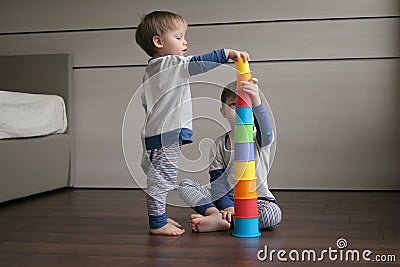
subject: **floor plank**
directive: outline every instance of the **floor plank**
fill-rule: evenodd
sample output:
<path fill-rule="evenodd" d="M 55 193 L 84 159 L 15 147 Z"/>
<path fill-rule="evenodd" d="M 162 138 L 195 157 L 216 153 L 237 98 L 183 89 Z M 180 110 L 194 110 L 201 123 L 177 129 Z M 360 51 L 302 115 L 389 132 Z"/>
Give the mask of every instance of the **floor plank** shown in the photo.
<path fill-rule="evenodd" d="M 339 238 L 344 238 L 348 245 L 341 251 L 370 249 L 374 255 L 396 256 L 396 262 L 379 263 L 379 266 L 392 266 L 400 261 L 400 215 L 396 211 L 400 210 L 400 196 L 399 192 L 321 191 L 285 191 L 281 190 L 274 192 L 283 211 L 283 219 L 279 226 L 271 231 L 262 231 L 261 238 L 235 238 L 231 236 L 232 231 L 208 233 L 195 233 L 190 231 L 188 219 L 193 210 L 187 208 L 168 206 L 167 211 L 169 216 L 181 222 L 186 230 L 184 236 L 175 237 L 153 236 L 148 234 L 146 210 L 143 192 L 139 190 L 103 190 L 76 189 L 72 190 L 61 190 L 0 204 L 0 258 L 1 266 L 184 266 L 272 266 L 279 266 L 291 264 L 295 266 L 317 266 L 315 261 L 294 261 L 282 262 L 275 256 L 272 260 L 260 261 L 257 257 L 257 253 L 266 248 L 277 251 L 284 250 L 287 254 L 291 251 L 315 250 L 317 254 L 330 247 L 339 251 L 336 243 Z M 325 266 L 338 266 L 338 260 L 332 261 L 326 256 L 323 260 Z M 340 261 L 339 266 L 359 264 L 363 261 Z"/>

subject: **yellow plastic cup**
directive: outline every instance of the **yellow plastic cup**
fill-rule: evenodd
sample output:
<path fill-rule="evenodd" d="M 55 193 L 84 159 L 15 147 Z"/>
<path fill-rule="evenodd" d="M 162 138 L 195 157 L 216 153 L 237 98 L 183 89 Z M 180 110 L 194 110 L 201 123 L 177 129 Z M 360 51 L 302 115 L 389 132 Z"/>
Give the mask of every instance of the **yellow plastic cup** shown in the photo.
<path fill-rule="evenodd" d="M 235 161 L 234 164 L 234 179 L 237 180 L 251 180 L 255 179 L 255 161 L 249 161 L 243 162 Z"/>
<path fill-rule="evenodd" d="M 244 58 L 240 58 L 239 60 L 235 62 L 237 72 L 242 73 L 251 73 L 251 72 L 250 68 L 249 63 L 248 61 L 244 62 L 243 59 Z"/>

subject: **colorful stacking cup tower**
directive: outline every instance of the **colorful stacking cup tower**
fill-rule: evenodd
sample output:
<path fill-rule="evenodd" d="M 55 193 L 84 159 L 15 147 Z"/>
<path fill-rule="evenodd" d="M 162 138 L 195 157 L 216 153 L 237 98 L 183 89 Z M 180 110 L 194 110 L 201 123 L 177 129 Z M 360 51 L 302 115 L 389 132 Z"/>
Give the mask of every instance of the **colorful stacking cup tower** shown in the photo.
<path fill-rule="evenodd" d="M 240 60 L 236 62 L 237 78 L 236 101 L 235 143 L 235 151 L 234 174 L 235 183 L 234 188 L 234 207 L 235 211 L 234 218 L 234 227 L 233 236 L 238 237 L 259 237 L 260 235 L 258 224 L 258 217 L 256 185 L 254 152 L 253 123 L 252 103 L 251 96 L 247 93 L 240 89 L 240 85 L 241 81 L 249 81 L 251 74 L 249 63 L 240 58 Z"/>

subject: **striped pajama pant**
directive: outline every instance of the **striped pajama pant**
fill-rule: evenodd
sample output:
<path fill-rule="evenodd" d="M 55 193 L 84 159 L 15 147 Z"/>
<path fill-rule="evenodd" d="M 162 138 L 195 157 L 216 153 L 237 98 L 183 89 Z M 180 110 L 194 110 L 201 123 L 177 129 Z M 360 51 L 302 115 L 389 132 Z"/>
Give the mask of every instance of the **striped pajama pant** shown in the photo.
<path fill-rule="evenodd" d="M 167 193 L 175 188 L 177 180 L 178 166 L 178 159 L 180 151 L 180 146 L 179 142 L 160 148 L 146 151 L 151 163 L 147 175 L 146 203 L 149 215 L 157 216 L 166 213 L 166 203 Z"/>
<path fill-rule="evenodd" d="M 199 183 L 195 181 L 188 179 L 184 179 L 179 185 L 178 190 L 179 196 L 192 208 L 196 207 L 200 200 L 204 200 L 207 197 L 212 204 L 212 196 L 210 190 L 206 186 Z M 273 202 L 266 200 L 260 200 L 260 198 L 257 202 L 259 217 L 259 221 L 258 221 L 260 229 L 269 229 L 273 228 L 280 223 L 281 219 L 281 210 L 277 204 Z"/>

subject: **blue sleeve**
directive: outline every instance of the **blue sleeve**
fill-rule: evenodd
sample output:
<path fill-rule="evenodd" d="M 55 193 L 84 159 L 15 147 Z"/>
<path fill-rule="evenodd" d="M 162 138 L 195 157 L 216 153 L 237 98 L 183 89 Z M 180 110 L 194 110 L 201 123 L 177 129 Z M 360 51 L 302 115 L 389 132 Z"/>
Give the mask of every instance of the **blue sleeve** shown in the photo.
<path fill-rule="evenodd" d="M 215 206 L 220 210 L 222 210 L 228 207 L 232 207 L 235 205 L 234 204 L 229 195 L 230 192 L 229 187 L 226 181 L 223 176 L 224 170 L 225 169 L 217 169 L 219 170 L 210 171 L 211 192 L 214 202 Z"/>
<path fill-rule="evenodd" d="M 210 207 L 216 207 L 212 201 L 208 198 L 204 197 L 206 198 L 201 199 L 194 208 L 195 211 L 200 214 L 204 216 L 206 215 L 206 210 Z"/>
<path fill-rule="evenodd" d="M 220 64 L 228 62 L 228 58 L 226 56 L 225 51 L 224 49 L 220 49 L 201 55 L 192 57 L 189 62 L 189 72 L 190 76 L 200 74 L 208 71 L 220 65 Z"/>
<path fill-rule="evenodd" d="M 273 140 L 273 132 L 271 124 L 269 118 L 268 113 L 263 103 L 262 103 L 258 106 L 253 108 L 254 119 L 254 123 L 256 127 L 257 132 L 256 133 L 256 139 L 261 148 L 262 147 L 271 144 Z"/>

